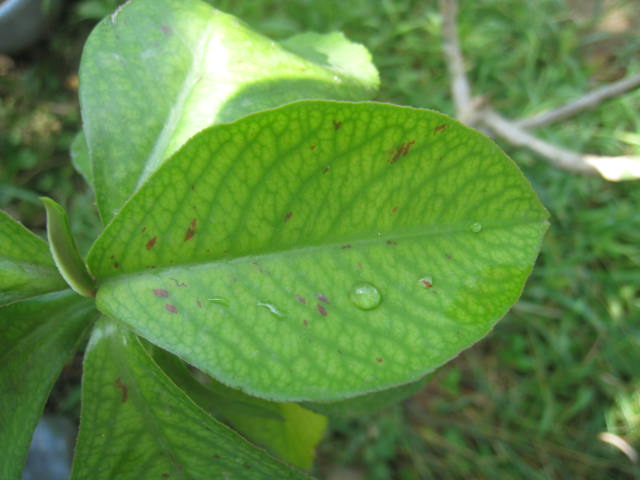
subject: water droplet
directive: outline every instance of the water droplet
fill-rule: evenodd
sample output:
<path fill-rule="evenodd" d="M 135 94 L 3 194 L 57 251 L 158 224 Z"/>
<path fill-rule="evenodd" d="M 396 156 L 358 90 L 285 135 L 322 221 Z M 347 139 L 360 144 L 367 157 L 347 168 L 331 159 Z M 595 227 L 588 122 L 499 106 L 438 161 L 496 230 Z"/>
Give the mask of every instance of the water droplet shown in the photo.
<path fill-rule="evenodd" d="M 228 299 L 224 297 L 212 297 L 207 300 L 213 303 L 228 307 L 230 304 Z"/>
<path fill-rule="evenodd" d="M 377 287 L 367 282 L 363 282 L 355 285 L 351 290 L 349 294 L 349 298 L 353 305 L 358 308 L 364 310 L 371 310 L 377 308 L 380 304 L 382 300 L 381 294 Z"/>
<path fill-rule="evenodd" d="M 482 226 L 480 223 L 476 222 L 474 223 L 472 223 L 469 228 L 472 232 L 477 233 L 481 231 L 483 227 Z"/>
<path fill-rule="evenodd" d="M 283 319 L 286 318 L 286 315 L 280 311 L 273 305 L 269 303 L 262 302 L 258 302 L 257 305 L 266 309 L 275 317 L 279 319 Z"/>
<path fill-rule="evenodd" d="M 424 288 L 432 288 L 433 284 L 433 281 L 431 276 L 426 276 L 419 279 L 419 285 Z"/>

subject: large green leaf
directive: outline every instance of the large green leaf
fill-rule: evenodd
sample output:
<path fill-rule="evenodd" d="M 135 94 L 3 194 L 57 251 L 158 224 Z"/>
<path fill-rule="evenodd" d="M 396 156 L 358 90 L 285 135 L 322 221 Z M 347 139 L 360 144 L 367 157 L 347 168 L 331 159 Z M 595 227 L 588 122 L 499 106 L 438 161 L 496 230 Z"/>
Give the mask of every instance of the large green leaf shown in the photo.
<path fill-rule="evenodd" d="M 67 285 L 60 275 L 57 270 L 46 243 L 21 225 L 4 212 L 0 210 L 0 305 L 6 304 L 48 292 L 66 289 Z"/>
<path fill-rule="evenodd" d="M 277 461 L 201 410 L 163 373 L 141 344 L 139 339 L 110 319 L 103 318 L 97 323 L 86 351 L 82 392 L 81 422 L 72 475 L 72 479 L 110 480 L 171 478 L 186 479 L 300 479 L 308 477 Z"/>
<path fill-rule="evenodd" d="M 80 94 L 84 127 L 91 158 L 98 206 L 103 220 L 108 221 L 124 202 L 162 162 L 195 133 L 214 123 L 230 121 L 246 114 L 304 98 L 369 99 L 378 85 L 378 76 L 365 49 L 332 35 L 329 43 L 342 53 L 318 64 L 295 54 L 251 30 L 235 18 L 215 10 L 199 0 L 138 0 L 127 4 L 98 24 L 85 45 L 80 72 Z M 312 49 L 311 41 L 307 41 L 307 53 Z M 315 40 L 321 50 L 321 38 Z"/>
<path fill-rule="evenodd" d="M 94 245 L 87 261 L 99 282 L 97 308 L 124 322 L 145 337 L 229 385 L 258 396 L 281 401 L 340 399 L 415 381 L 485 335 L 518 298 L 537 255 L 542 235 L 547 227 L 547 214 L 518 168 L 487 137 L 435 112 L 381 104 L 307 101 L 248 116 L 232 124 L 213 127 L 194 137 L 134 196 Z"/>
<path fill-rule="evenodd" d="M 0 478 L 7 480 L 19 479 L 33 433 L 49 393 L 62 368 L 79 346 L 91 324 L 91 320 L 98 315 L 92 302 L 69 291 L 48 294 L 0 308 L 0 452 Z"/>
<path fill-rule="evenodd" d="M 326 417 L 317 414 L 294 403 L 276 403 L 249 396 L 240 391 L 231 389 L 209 378 L 206 384 L 199 382 L 181 360 L 165 351 L 154 347 L 154 358 L 160 366 L 172 379 L 182 389 L 199 405 L 204 409 L 230 425 L 253 442 L 264 446 L 270 451 L 292 464 L 305 469 L 311 469 L 315 453 L 315 448 L 322 438 L 326 425 Z"/>

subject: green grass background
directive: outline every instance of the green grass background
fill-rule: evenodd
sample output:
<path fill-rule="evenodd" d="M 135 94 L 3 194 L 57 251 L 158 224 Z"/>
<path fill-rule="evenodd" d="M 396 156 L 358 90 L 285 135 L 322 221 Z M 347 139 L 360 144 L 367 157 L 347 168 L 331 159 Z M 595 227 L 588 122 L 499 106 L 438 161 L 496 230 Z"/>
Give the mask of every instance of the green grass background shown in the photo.
<path fill-rule="evenodd" d="M 616 433 L 640 451 L 640 182 L 610 183 L 598 178 L 586 178 L 556 170 L 527 150 L 501 145 L 523 169 L 553 217 L 540 257 L 520 302 L 487 338 L 441 369 L 426 389 L 406 402 L 372 416 L 334 420 L 318 454 L 316 475 L 334 480 L 365 479 L 640 479 L 640 468 L 617 449 L 597 439 L 600 432 Z M 483 94 L 498 111 L 515 118 L 552 108 L 597 86 L 640 71 L 640 4 L 635 0 L 462 0 L 459 27 L 474 94 Z M 67 1 L 52 34 L 29 50 L 13 57 L 0 56 L 0 206 L 38 232 L 44 229 L 44 211 L 36 197 L 48 194 L 69 208 L 82 251 L 86 251 L 98 229 L 92 195 L 69 164 L 68 147 L 80 125 L 76 76 L 82 44 L 97 19 L 121 3 L 116 0 Z M 452 112 L 447 71 L 441 49 L 441 20 L 435 0 L 316 0 L 266 1 L 209 0 L 220 9 L 238 15 L 258 30 L 278 40 L 302 31 L 341 31 L 369 48 L 382 75 L 379 100 Z M 565 147 L 602 154 L 640 154 L 640 91 L 635 91 L 561 123 L 541 129 L 538 134 Z M 79 400 L 79 363 L 67 367 L 46 409 L 77 415 Z"/>

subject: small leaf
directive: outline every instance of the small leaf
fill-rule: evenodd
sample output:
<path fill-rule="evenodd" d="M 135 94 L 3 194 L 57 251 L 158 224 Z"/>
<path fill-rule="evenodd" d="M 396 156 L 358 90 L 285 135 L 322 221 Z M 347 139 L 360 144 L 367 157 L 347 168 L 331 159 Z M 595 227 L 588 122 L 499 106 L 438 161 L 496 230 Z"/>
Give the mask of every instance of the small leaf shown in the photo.
<path fill-rule="evenodd" d="M 226 423 L 253 442 L 266 447 L 270 451 L 289 463 L 307 470 L 312 467 L 316 447 L 322 438 L 327 423 L 325 417 L 312 412 L 294 403 L 276 403 L 249 396 L 240 391 L 231 389 L 212 379 L 205 385 L 197 381 L 181 360 L 165 351 L 154 347 L 154 357 L 162 369 L 201 407 Z"/>
<path fill-rule="evenodd" d="M 305 402 L 301 405 L 311 410 L 331 417 L 344 416 L 348 416 L 369 415 L 388 407 L 408 398 L 423 389 L 434 375 L 430 374 L 418 381 L 373 393 L 334 402 L 318 403 L 320 402 Z"/>
<path fill-rule="evenodd" d="M 308 32 L 293 36 L 279 43 L 288 50 L 319 65 L 329 68 L 340 74 L 345 74 L 355 79 L 361 79 L 363 91 L 371 89 L 371 85 L 376 85 L 378 81 L 378 73 L 372 62 L 371 55 L 364 46 L 351 42 L 340 32 L 334 32 L 323 34 Z"/>
<path fill-rule="evenodd" d="M 80 255 L 70 229 L 68 218 L 63 208 L 53 200 L 45 197 L 41 198 L 45 206 L 47 214 L 47 235 L 52 256 L 60 273 L 71 288 L 79 294 L 86 297 L 95 297 L 94 280 L 90 275 Z"/>
<path fill-rule="evenodd" d="M 49 394 L 65 363 L 71 359 L 85 337 L 93 318 L 97 317 L 93 302 L 78 296 L 70 290 L 49 294 L 0 308 L 0 452 L 0 477 L 4 480 L 18 480 L 28 451 L 32 435 Z"/>
<path fill-rule="evenodd" d="M 377 88 L 378 76 L 363 49 L 333 35 L 330 44 L 340 46 L 337 63 L 328 68 L 296 55 L 270 40 L 250 30 L 244 23 L 197 0 L 138 0 L 126 4 L 101 22 L 91 34 L 84 48 L 80 71 L 80 96 L 84 128 L 91 157 L 98 208 L 105 223 L 160 165 L 195 133 L 215 123 L 228 122 L 250 113 L 270 108 L 303 98 L 318 98 L 360 100 L 370 98 Z M 354 57 L 348 68 L 351 53 Z M 318 42 L 321 47 L 328 42 Z"/>
<path fill-rule="evenodd" d="M 2 211 L 0 211 L 0 306 L 27 298 L 54 291 L 66 289 L 67 286 L 57 270 L 46 243 Z"/>
<path fill-rule="evenodd" d="M 248 116 L 234 123 L 213 127 L 193 137 L 132 198 L 95 243 L 87 261 L 99 281 L 98 308 L 222 382 L 256 396 L 279 401 L 333 401 L 414 382 L 483 337 L 518 298 L 537 255 L 548 215 L 518 168 L 486 137 L 436 112 L 382 104 L 307 101 Z"/>
<path fill-rule="evenodd" d="M 81 130 L 76 135 L 71 145 L 70 152 L 71 159 L 74 167 L 82 176 L 89 185 L 93 188 L 93 174 L 90 161 L 90 157 L 85 135 Z"/>
<path fill-rule="evenodd" d="M 267 479 L 302 479 L 308 477 L 277 461 L 201 410 L 160 370 L 136 337 L 113 321 L 103 317 L 97 324 L 86 351 L 82 392 L 82 406 L 81 423 L 71 479 L 111 480 L 116 479 L 210 478 Z"/>

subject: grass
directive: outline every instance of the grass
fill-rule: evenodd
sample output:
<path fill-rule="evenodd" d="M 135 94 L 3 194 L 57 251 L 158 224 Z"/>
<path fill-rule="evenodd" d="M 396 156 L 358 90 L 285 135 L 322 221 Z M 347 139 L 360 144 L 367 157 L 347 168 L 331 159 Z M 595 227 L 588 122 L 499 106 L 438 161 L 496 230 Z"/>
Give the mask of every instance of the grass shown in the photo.
<path fill-rule="evenodd" d="M 640 190 L 637 183 L 610 183 L 597 178 L 585 178 L 555 170 L 528 151 L 502 145 L 526 173 L 553 217 L 539 261 L 519 303 L 487 338 L 441 369 L 425 390 L 401 404 L 371 416 L 332 420 L 332 429 L 320 448 L 316 470 L 319 478 L 402 479 L 638 479 L 640 471 L 621 451 L 597 439 L 601 431 L 618 434 L 640 451 Z M 481 2 L 462 1 L 460 23 L 463 46 L 475 92 L 486 96 L 498 110 L 513 118 L 555 107 L 595 86 L 640 69 L 640 41 L 633 34 L 640 25 L 640 13 L 631 1 L 603 2 L 584 0 L 488 0 Z M 90 194 L 66 161 L 68 145 L 79 125 L 74 79 L 79 51 L 93 20 L 118 2 L 84 0 L 69 7 L 51 42 L 17 57 L 8 74 L 0 76 L 0 149 L 0 205 L 32 227 L 42 229 L 43 219 L 37 196 L 48 193 L 72 208 L 74 228 L 87 246 L 95 232 Z M 433 3 L 415 0 L 247 2 L 210 1 L 221 9 L 239 16 L 260 31 L 277 39 L 306 30 L 341 30 L 370 49 L 381 72 L 382 86 L 379 99 L 452 113 L 447 73 L 440 46 L 440 17 Z M 640 153 L 640 92 L 634 92 L 539 132 L 544 138 L 570 148 L 606 154 Z M 617 31 L 603 29 L 602 21 L 612 10 L 623 16 Z"/>

